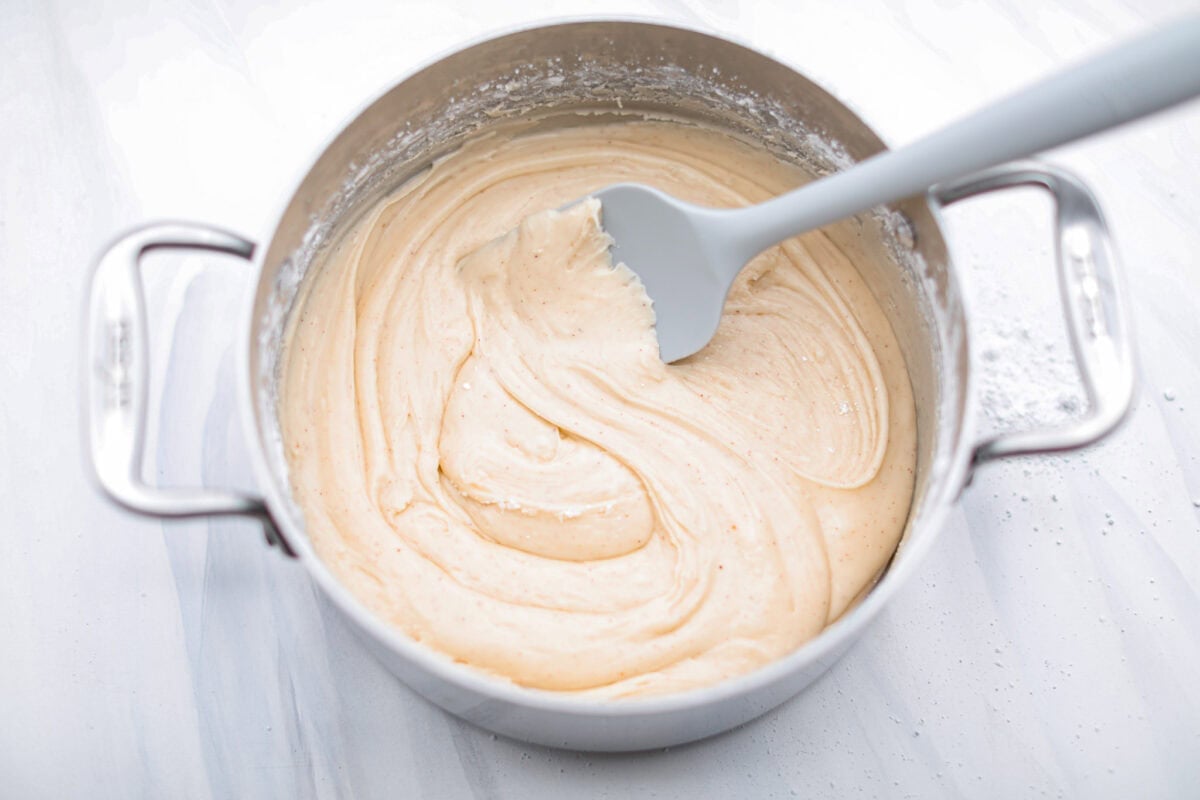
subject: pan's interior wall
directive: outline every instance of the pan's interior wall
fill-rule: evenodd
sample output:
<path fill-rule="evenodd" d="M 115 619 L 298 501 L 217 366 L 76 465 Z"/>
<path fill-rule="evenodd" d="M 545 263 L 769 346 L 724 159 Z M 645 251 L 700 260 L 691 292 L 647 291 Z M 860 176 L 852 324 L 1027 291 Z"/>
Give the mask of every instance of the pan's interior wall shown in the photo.
<path fill-rule="evenodd" d="M 276 520 L 290 541 L 303 533 L 302 518 L 289 496 L 285 459 L 276 416 L 279 358 L 290 311 L 307 271 L 317 267 L 337 236 L 384 195 L 471 137 L 499 125 L 584 124 L 613 114 L 667 116 L 717 127 L 768 149 L 816 177 L 842 169 L 882 149 L 882 143 L 844 106 L 790 69 L 746 48 L 695 32 L 641 23 L 569 23 L 551 31 L 526 31 L 474 46 L 417 73 L 372 104 L 331 143 L 301 184 L 276 229 L 264 257 L 252 321 L 249 375 L 260 442 L 288 518 Z M 922 198 L 830 226 L 831 237 L 853 256 L 892 324 L 908 364 L 918 413 L 918 476 L 906 541 L 939 497 L 930 499 L 930 486 L 939 486 L 957 442 L 966 402 L 966 338 L 961 305 L 935 217 Z"/>

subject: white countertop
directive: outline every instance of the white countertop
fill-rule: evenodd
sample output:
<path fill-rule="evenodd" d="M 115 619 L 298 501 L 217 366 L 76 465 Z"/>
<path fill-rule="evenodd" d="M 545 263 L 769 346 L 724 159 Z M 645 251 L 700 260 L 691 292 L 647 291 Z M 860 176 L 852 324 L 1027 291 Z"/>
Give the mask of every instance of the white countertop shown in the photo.
<path fill-rule="evenodd" d="M 848 656 L 801 696 L 743 730 L 668 752 L 610 757 L 546 750 L 490 736 L 421 701 L 345 638 L 298 565 L 265 548 L 255 526 L 242 522 L 164 524 L 131 517 L 101 499 L 83 476 L 78 426 L 80 313 L 87 270 L 105 241 L 137 222 L 167 217 L 203 220 L 259 236 L 292 176 L 353 108 L 421 61 L 478 34 L 546 16 L 600 11 L 670 18 L 735 35 L 789 62 L 849 103 L 890 142 L 903 142 L 1068 61 L 1186 10 L 1186 1 L 756 3 L 734 0 L 631 2 L 298 2 L 248 9 L 226 1 L 100 4 L 19 0 L 0 7 L 0 698 L 0 795 L 6 798 L 610 797 L 957 796 L 1200 797 L 1200 105 L 1196 104 L 1051 155 L 1086 178 L 1102 201 L 1124 258 L 1136 320 L 1143 382 L 1133 417 L 1108 443 L 1079 455 L 990 466 L 978 475 L 922 569 Z M 974 287 L 989 420 L 997 426 L 1062 415 L 1080 401 L 1054 297 L 1047 201 L 1028 190 L 962 205 L 948 213 L 948 240 Z M 148 460 L 162 483 L 250 486 L 233 397 L 233 329 L 251 276 L 230 259 L 155 256 L 148 268 L 155 327 L 152 361 L 163 397 Z"/>

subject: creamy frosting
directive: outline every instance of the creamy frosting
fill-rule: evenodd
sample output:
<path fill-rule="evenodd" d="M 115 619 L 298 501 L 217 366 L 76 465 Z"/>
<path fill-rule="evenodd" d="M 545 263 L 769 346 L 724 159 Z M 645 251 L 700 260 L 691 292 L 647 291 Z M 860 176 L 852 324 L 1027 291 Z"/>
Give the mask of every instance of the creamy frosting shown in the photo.
<path fill-rule="evenodd" d="M 722 134 L 677 123 L 630 121 L 481 138 L 403 186 L 362 219 L 305 283 L 287 338 L 279 409 L 293 492 L 318 555 L 366 606 L 413 638 L 460 662 L 524 686 L 610 696 L 657 694 L 707 685 L 771 662 L 816 635 L 865 591 L 893 553 L 907 517 L 915 470 L 915 415 L 903 358 L 884 315 L 851 262 L 819 231 L 788 242 L 757 257 L 737 279 L 715 340 L 696 356 L 669 367 L 658 360 L 651 304 L 631 271 L 611 263 L 595 200 L 548 212 L 610 183 L 637 180 L 707 206 L 731 206 L 760 201 L 802 182 L 799 171 Z"/>

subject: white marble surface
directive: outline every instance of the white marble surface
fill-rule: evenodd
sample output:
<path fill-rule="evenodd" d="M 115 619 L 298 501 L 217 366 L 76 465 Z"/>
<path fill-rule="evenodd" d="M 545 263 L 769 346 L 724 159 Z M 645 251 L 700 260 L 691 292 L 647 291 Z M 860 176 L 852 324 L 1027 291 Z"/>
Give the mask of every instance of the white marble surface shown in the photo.
<path fill-rule="evenodd" d="M 545 16 L 604 11 L 652 15 L 733 33 L 793 64 L 850 103 L 889 141 L 902 142 L 1073 58 L 1187 10 L 1180 2 L 779 2 L 660 0 L 656 2 L 278 2 L 268 7 L 214 0 L 84 3 L 8 0 L 0 5 L 0 642 L 0 795 L 6 798 L 308 797 L 939 796 L 1200 797 L 1200 331 L 1200 106 L 1194 105 L 1052 155 L 1091 181 L 1104 204 L 1126 263 L 1139 336 L 1143 384 L 1134 418 L 1111 442 L 1081 455 L 993 466 L 978 476 L 920 573 L 846 659 L 803 695 L 741 731 L 669 752 L 603 757 L 538 749 L 484 734 L 417 699 L 345 638 L 297 566 L 265 548 L 254 526 L 239 522 L 164 524 L 129 517 L 100 499 L 83 477 L 77 416 L 79 322 L 85 274 L 104 242 L 133 223 L 166 216 L 207 220 L 259 237 L 292 174 L 352 108 L 417 62 L 480 33 Z M 1019 192 L 954 209 L 947 220 L 953 251 L 975 285 L 992 425 L 1061 416 L 1079 401 L 1053 299 L 1046 201 Z M 246 486 L 250 480 L 232 397 L 232 330 L 250 276 L 232 260 L 158 257 L 149 267 L 155 321 L 154 370 L 162 395 L 149 460 L 160 482 Z"/>

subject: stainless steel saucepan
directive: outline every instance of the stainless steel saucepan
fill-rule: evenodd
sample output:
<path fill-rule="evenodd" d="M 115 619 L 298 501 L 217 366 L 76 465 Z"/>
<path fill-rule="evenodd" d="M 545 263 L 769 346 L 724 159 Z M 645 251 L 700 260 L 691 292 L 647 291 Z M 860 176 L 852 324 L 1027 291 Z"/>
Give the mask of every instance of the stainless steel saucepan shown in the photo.
<path fill-rule="evenodd" d="M 251 240 L 198 223 L 157 224 L 126 233 L 101 256 L 92 279 L 85 343 L 86 421 L 95 476 L 106 495 L 131 511 L 162 518 L 237 515 L 261 519 L 268 541 L 301 562 L 366 648 L 409 686 L 450 712 L 498 733 L 545 745 L 594 750 L 630 750 L 675 745 L 721 732 L 762 714 L 806 687 L 840 657 L 917 567 L 974 469 L 991 459 L 1080 448 L 1112 431 L 1132 402 L 1133 374 L 1127 312 L 1104 218 L 1087 188 L 1064 171 L 1034 161 L 1003 166 L 829 228 L 832 238 L 855 258 L 897 334 L 910 371 L 918 422 L 918 475 L 904 539 L 886 573 L 860 603 L 816 638 L 773 664 L 713 686 L 649 699 L 597 700 L 517 687 L 476 672 L 414 642 L 362 606 L 314 553 L 289 490 L 276 413 L 276 383 L 282 333 L 302 279 L 354 220 L 382 196 L 470 137 L 492 126 L 526 118 L 533 125 L 578 123 L 628 114 L 665 115 L 721 128 L 798 163 L 816 176 L 845 167 L 885 149 L 880 139 L 844 105 L 794 70 L 751 49 L 695 30 L 643 22 L 604 20 L 565 23 L 525 29 L 465 47 L 417 71 L 365 106 L 300 173 L 272 227 Z M 982 441 L 976 437 L 968 309 L 941 233 L 940 207 L 982 193 L 1019 185 L 1041 186 L 1056 200 L 1059 286 L 1078 367 L 1089 400 L 1085 417 L 1060 429 L 1011 432 Z M 155 488 L 140 479 L 147 399 L 148 337 L 139 263 L 145 252 L 160 248 L 203 249 L 246 258 L 259 277 L 240 331 L 239 405 L 260 492 Z"/>

